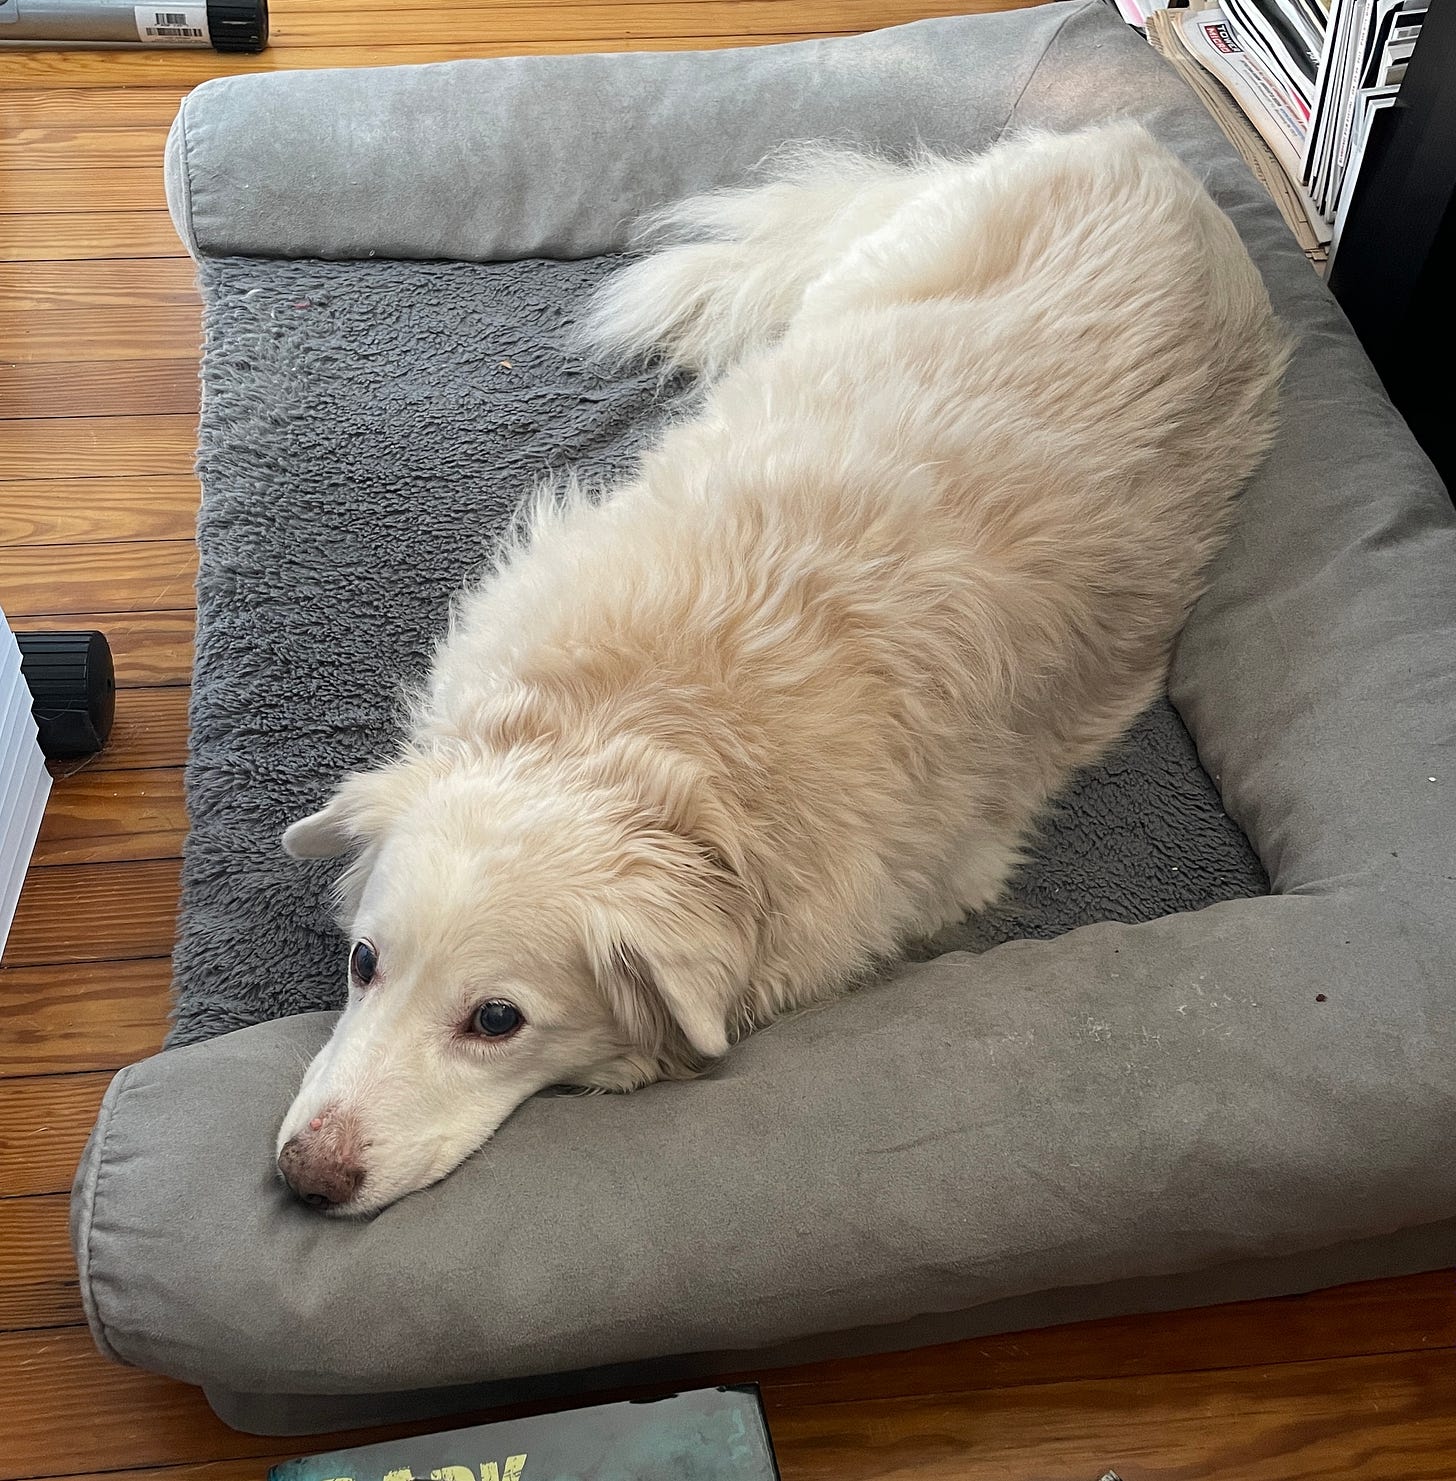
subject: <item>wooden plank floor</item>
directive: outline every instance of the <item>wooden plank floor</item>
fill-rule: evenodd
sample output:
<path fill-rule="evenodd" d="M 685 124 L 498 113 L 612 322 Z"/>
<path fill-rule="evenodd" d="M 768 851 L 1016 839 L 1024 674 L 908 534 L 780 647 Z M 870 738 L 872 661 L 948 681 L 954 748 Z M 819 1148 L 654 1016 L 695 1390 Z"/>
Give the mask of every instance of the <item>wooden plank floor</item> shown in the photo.
<path fill-rule="evenodd" d="M 274 48 L 260 58 L 222 58 L 210 52 L 0 54 L 0 599 L 20 627 L 99 626 L 110 634 L 122 683 L 116 732 L 106 753 L 58 782 L 0 978 L 0 1480 L 124 1473 L 189 1481 L 243 1481 L 293 1447 L 227 1432 L 190 1387 L 104 1363 L 84 1330 L 65 1231 L 66 1187 L 111 1070 L 158 1047 L 164 1028 L 183 813 L 181 786 L 191 634 L 198 307 L 190 270 L 163 210 L 159 163 L 167 126 L 185 89 L 206 77 L 249 70 L 430 60 L 469 55 L 716 46 L 850 32 L 979 6 L 975 0 L 471 0 L 402 9 L 394 0 L 276 0 Z M 1264 1303 L 1094 1324 L 762 1376 L 786 1480 L 1090 1481 L 1111 1464 L 1129 1481 L 1447 1481 L 1456 1476 L 1456 1305 L 1447 1273 Z"/>

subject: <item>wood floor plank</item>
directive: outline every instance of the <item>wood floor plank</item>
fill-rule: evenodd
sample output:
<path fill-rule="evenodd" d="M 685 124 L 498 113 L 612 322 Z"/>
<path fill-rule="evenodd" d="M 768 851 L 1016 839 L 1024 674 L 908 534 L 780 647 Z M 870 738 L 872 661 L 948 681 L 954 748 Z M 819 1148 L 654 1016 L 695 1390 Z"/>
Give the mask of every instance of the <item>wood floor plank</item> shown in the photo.
<path fill-rule="evenodd" d="M 933 16 L 962 13 L 978 7 L 963 0 L 646 0 L 623 0 L 611 5 L 549 2 L 526 5 L 422 5 L 411 8 L 408 40 L 412 46 L 554 41 L 579 42 L 634 40 L 682 36 L 743 38 L 787 31 L 822 33 L 881 28 Z M 296 7 L 277 24 L 278 44 L 284 48 L 330 48 L 338 45 L 339 13 L 309 5 Z"/>
<path fill-rule="evenodd" d="M 134 361 L 147 360 L 169 362 L 197 355 L 201 341 L 201 309 L 197 303 L 167 305 L 91 307 L 64 309 L 19 310 L 6 314 L 0 325 L 0 361 L 17 364 Z"/>
<path fill-rule="evenodd" d="M 192 471 L 197 437 L 197 418 L 186 415 L 0 420 L 0 467 L 15 479 L 108 476 L 161 475 L 184 476 Z"/>
<path fill-rule="evenodd" d="M 126 611 L 186 610 L 193 608 L 197 562 L 195 541 L 188 539 L 158 541 L 109 542 L 0 549 L 0 590 L 6 594 L 6 610 L 21 618 L 43 610 L 53 613 L 84 612 L 107 606 Z M 0 423 L 0 441 L 3 445 L 4 423 Z"/>
<path fill-rule="evenodd" d="M 55 780 L 32 858 L 32 868 L 84 863 L 89 864 L 179 858 L 187 827 L 181 767 L 128 770 L 100 770 L 90 767 Z"/>
<path fill-rule="evenodd" d="M 101 1072 L 0 1078 L 0 1197 L 10 1198 L 67 1192 L 112 1074 Z"/>
<path fill-rule="evenodd" d="M 127 688 L 119 691 L 112 732 L 101 752 L 87 759 L 52 763 L 53 774 L 59 781 L 83 771 L 111 773 L 159 767 L 181 767 L 186 761 L 188 746 L 188 710 L 190 687 Z"/>
<path fill-rule="evenodd" d="M 114 1070 L 158 1051 L 165 1035 L 170 1002 L 171 963 L 168 957 L 124 961 L 31 967 L 12 967 L 8 949 L 0 973 L 0 1078 Z"/>
<path fill-rule="evenodd" d="M 188 685 L 191 676 L 194 612 L 180 609 L 161 612 L 130 612 L 96 611 L 60 614 L 44 613 L 27 616 L 10 613 L 12 627 L 19 631 L 96 630 L 104 632 L 112 650 L 118 689 Z"/>
<path fill-rule="evenodd" d="M 84 1321 L 75 1266 L 70 1254 L 68 1232 L 68 1196 L 62 1193 L 33 1197 L 0 1199 L 0 1247 L 5 1257 L 0 1262 L 0 1333 L 36 1328 L 68 1326 Z"/>
<path fill-rule="evenodd" d="M 0 264 L 0 309 L 7 312 L 85 308 L 143 308 L 197 305 L 196 268 L 188 257 Z"/>
<path fill-rule="evenodd" d="M 128 1470 L 170 1462 L 267 1455 L 279 1450 L 279 1439 L 248 1436 L 229 1430 L 210 1412 L 199 1389 L 110 1362 L 99 1355 L 86 1329 L 72 1328 L 37 1334 L 0 1334 L 0 1389 L 12 1414 L 23 1416 L 23 1423 L 0 1425 L 0 1481 L 102 1471 L 123 1461 Z"/>
<path fill-rule="evenodd" d="M 1447 1354 L 1403 1353 L 1256 1369 L 1020 1386 L 955 1395 L 817 1405 L 768 1391 L 766 1404 L 784 1481 L 867 1481 L 911 1477 L 919 1481 L 1089 1481 L 1114 1465 L 1127 1481 L 1332 1481 L 1451 1481 L 1450 1456 L 1456 1452 L 1456 1373 Z M 127 1456 L 132 1477 L 172 1464 L 278 1455 L 279 1440 L 228 1431 L 209 1414 L 197 1390 L 101 1360 L 80 1328 L 50 1332 L 0 1335 L 0 1385 L 27 1424 L 0 1436 L 0 1479 L 102 1472 L 116 1455 Z M 338 1448 L 352 1437 L 316 1435 L 305 1443 L 310 1452 Z M 232 1468 L 198 1475 L 236 1476 Z"/>
<path fill-rule="evenodd" d="M 280 1450 L 276 1454 L 183 1465 L 150 1466 L 126 1472 L 126 1481 L 262 1481 L 271 1465 L 297 1458 L 302 1448 L 313 1445 L 310 1439 L 299 1439 L 294 1450 Z M 93 1473 L 70 1477 L 66 1481 L 100 1481 L 101 1476 L 114 1476 L 115 1473 Z M 286 1439 L 276 1443 L 287 1444 Z"/>
<path fill-rule="evenodd" d="M 0 1481 L 27 1477 L 74 1476 L 103 1471 L 117 1457 L 126 1457 L 129 1481 L 154 1468 L 173 1481 L 232 1481 L 245 1475 L 244 1466 L 225 1463 L 250 1457 L 251 1481 L 262 1481 L 269 1464 L 301 1454 L 440 1429 L 438 1421 L 306 1437 L 292 1442 L 276 1437 L 246 1435 L 225 1427 L 207 1407 L 200 1389 L 105 1360 L 97 1353 L 88 1332 L 80 1328 L 61 1328 L 36 1334 L 0 1333 L 0 1388 L 14 1412 L 27 1416 L 25 1426 L 0 1427 Z"/>
<path fill-rule="evenodd" d="M 187 414 L 196 418 L 200 400 L 198 366 L 195 358 L 170 360 L 144 359 L 104 363 L 66 362 L 0 365 L 0 418 L 59 418 L 154 414 Z"/>
<path fill-rule="evenodd" d="M 158 957 L 171 952 L 178 898 L 180 864 L 175 859 L 101 865 L 63 865 L 31 871 L 23 888 L 5 952 L 6 964 L 16 967 Z"/>
<path fill-rule="evenodd" d="M 212 77 L 307 68 L 366 67 L 501 56 L 603 53 L 644 50 L 711 50 L 730 45 L 762 45 L 809 39 L 817 35 L 846 33 L 788 30 L 782 33 L 744 37 L 695 35 L 615 38 L 595 41 L 563 40 L 418 44 L 382 41 L 320 46 L 290 46 L 282 42 L 257 56 L 178 51 L 111 53 L 78 52 L 66 55 L 48 51 L 25 52 L 6 58 L 7 68 L 0 76 L 0 90 L 85 88 L 95 81 L 132 81 L 141 86 L 195 84 Z M 383 24 L 381 33 L 393 29 Z"/>
<path fill-rule="evenodd" d="M 196 418 L 199 398 L 196 360 L 85 360 L 72 363 L 0 365 L 0 418 L 66 418 L 70 416 L 152 416 L 162 413 L 185 413 Z"/>
<path fill-rule="evenodd" d="M 1000 1481 L 1024 1477 L 1045 1481 L 1089 1481 L 1111 1467 L 1128 1481 L 1332 1481 L 1449 1481 L 1456 1452 L 1456 1354 L 1401 1353 L 1277 1367 L 1022 1386 L 963 1395 L 861 1400 L 853 1404 L 798 1406 L 791 1396 L 766 1395 L 769 1420 L 786 1481 L 872 1481 L 914 1476 L 915 1481 Z"/>
<path fill-rule="evenodd" d="M 377 30 L 391 8 L 386 0 L 302 0 L 285 0 L 290 35 L 297 35 L 296 27 L 302 20 L 311 20 L 320 13 L 330 13 L 333 18 L 333 38 L 337 41 L 355 41 Z M 560 8 L 563 0 L 456 0 L 458 10 L 463 14 L 478 10 L 516 10 L 523 18 L 535 14 L 549 16 Z M 594 7 L 606 12 L 630 14 L 639 4 L 650 3 L 677 5 L 692 4 L 695 0 L 633 0 L 624 13 L 620 0 L 568 0 L 572 7 Z M 800 8 L 800 0 L 782 0 L 778 8 L 784 22 L 803 26 L 803 19 L 810 11 Z M 861 19 L 867 14 L 869 26 L 880 27 L 894 23 L 882 18 L 898 12 L 887 7 L 850 13 Z M 429 0 L 421 9 L 440 9 L 445 0 Z M 986 7 L 973 1 L 962 13 L 971 13 Z M 733 0 L 711 0 L 716 6 Z M 1014 3 L 1004 8 L 1015 9 Z"/>
<path fill-rule="evenodd" d="M 0 547 L 189 539 L 193 534 L 200 496 L 197 479 L 191 473 L 171 476 L 147 475 L 90 478 L 84 481 L 66 477 L 5 481 L 0 499 Z"/>
<path fill-rule="evenodd" d="M 0 140 L 9 141 L 26 130 L 60 127 L 132 127 L 148 125 L 168 126 L 188 88 L 176 84 L 152 87 L 128 86 L 98 86 L 0 90 Z"/>
<path fill-rule="evenodd" d="M 52 213 L 90 212 L 97 210 L 166 210 L 166 202 L 160 157 L 146 166 L 113 167 L 90 165 L 64 169 L 44 168 L 10 172 L 0 177 L 0 214 L 22 215 L 41 212 Z"/>
<path fill-rule="evenodd" d="M 79 259 L 176 259 L 186 261 L 186 252 L 166 211 L 122 210 L 116 211 L 58 212 L 0 216 L 0 262 L 55 262 Z"/>
<path fill-rule="evenodd" d="M 1123 1317 L 1017 1333 L 1001 1334 L 905 1352 L 807 1365 L 760 1377 L 760 1381 L 795 1404 L 851 1403 L 866 1397 L 887 1398 L 1086 1379 L 1146 1376 L 1211 1369 L 1296 1363 L 1402 1351 L 1456 1349 L 1456 1271 L 1439 1271 L 1390 1280 L 1370 1281 L 1278 1299 Z"/>
<path fill-rule="evenodd" d="M 155 169 L 163 154 L 169 124 L 174 113 L 155 123 L 110 124 L 54 123 L 21 127 L 9 126 L 0 107 L 0 172 L 20 170 L 85 168 L 103 165 L 127 168 Z"/>

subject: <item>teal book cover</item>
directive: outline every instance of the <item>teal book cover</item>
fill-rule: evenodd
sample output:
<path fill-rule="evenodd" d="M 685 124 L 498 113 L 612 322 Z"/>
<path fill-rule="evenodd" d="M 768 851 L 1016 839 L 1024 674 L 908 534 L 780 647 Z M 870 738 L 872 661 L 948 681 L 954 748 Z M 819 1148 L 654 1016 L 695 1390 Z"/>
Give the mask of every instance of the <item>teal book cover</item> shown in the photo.
<path fill-rule="evenodd" d="M 757 1387 L 749 1385 L 700 1389 L 650 1401 L 621 1402 L 398 1440 L 296 1460 L 271 1468 L 268 1481 L 779 1481 L 776 1463 Z"/>

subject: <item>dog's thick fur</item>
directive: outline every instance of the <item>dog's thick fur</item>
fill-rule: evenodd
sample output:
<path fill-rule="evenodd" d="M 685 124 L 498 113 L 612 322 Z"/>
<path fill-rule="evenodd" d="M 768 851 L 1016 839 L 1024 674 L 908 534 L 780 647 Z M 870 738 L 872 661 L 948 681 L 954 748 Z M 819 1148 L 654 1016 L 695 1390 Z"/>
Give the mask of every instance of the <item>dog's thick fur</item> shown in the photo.
<path fill-rule="evenodd" d="M 1230 224 L 1194 178 L 1135 124 L 1022 138 L 962 162 L 927 158 L 909 167 L 831 151 L 801 155 L 766 185 L 687 201 L 655 227 L 679 239 L 610 282 L 588 321 L 592 339 L 624 354 L 654 352 L 709 379 L 699 410 L 668 428 L 630 481 L 598 497 L 574 488 L 542 498 L 491 574 L 461 598 L 403 754 L 382 770 L 348 777 L 324 810 L 287 830 L 287 847 L 311 858 L 362 849 L 343 884 L 349 928 L 378 950 L 378 977 L 351 1000 L 281 1129 L 290 1173 L 353 1167 L 333 1211 L 367 1212 L 442 1176 L 482 1143 L 521 1100 L 553 1082 L 620 1090 L 698 1070 L 746 1027 L 840 991 L 900 945 L 996 900 L 1043 802 L 1121 734 L 1162 685 L 1171 647 L 1229 524 L 1234 497 L 1268 446 L 1286 350 L 1260 279 Z M 501 1043 L 468 1031 L 474 1008 L 495 998 L 517 1006 L 526 1025 Z"/>

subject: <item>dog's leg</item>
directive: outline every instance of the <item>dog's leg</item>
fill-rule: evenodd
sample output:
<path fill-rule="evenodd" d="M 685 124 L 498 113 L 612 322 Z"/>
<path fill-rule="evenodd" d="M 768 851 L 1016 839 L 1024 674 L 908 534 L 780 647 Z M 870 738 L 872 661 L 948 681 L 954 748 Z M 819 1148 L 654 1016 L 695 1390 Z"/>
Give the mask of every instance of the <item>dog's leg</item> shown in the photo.
<path fill-rule="evenodd" d="M 1022 862 L 1023 853 L 1017 836 L 997 832 L 988 837 L 984 832 L 964 836 L 946 866 L 933 900 L 927 902 L 925 934 L 931 934 L 994 905 L 1002 896 L 1010 879 Z"/>
<path fill-rule="evenodd" d="M 687 200 L 648 223 L 647 236 L 658 239 L 693 238 L 667 246 L 615 276 L 594 299 L 583 327 L 584 338 L 597 347 L 628 358 L 656 352 L 668 364 L 711 375 L 721 371 L 750 351 L 775 339 L 798 310 L 805 289 L 860 238 L 878 229 L 918 192 L 918 171 L 880 159 L 825 149 L 797 153 L 768 184 L 749 189 L 719 192 Z"/>

